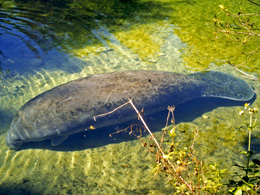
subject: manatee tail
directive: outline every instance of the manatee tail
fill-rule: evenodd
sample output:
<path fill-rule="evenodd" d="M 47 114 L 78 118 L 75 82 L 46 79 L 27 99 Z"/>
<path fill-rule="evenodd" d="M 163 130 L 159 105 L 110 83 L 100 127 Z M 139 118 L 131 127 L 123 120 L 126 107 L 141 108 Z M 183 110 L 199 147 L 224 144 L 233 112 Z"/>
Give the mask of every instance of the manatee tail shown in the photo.
<path fill-rule="evenodd" d="M 255 94 L 252 88 L 245 81 L 241 79 L 225 73 L 214 71 L 206 71 L 204 72 L 199 72 L 191 74 L 189 75 L 191 76 L 195 79 L 201 81 L 206 84 L 205 85 L 205 86 L 202 90 L 202 97 L 216 97 L 234 100 L 239 101 L 247 101 L 251 100 L 254 96 Z"/>

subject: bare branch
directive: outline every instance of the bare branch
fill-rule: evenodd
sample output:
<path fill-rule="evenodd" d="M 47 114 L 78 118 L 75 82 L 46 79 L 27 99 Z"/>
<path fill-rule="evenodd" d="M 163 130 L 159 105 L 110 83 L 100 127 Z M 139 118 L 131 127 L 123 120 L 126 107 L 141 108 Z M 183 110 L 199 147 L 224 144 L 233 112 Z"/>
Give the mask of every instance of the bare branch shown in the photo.
<path fill-rule="evenodd" d="M 247 0 L 250 2 L 258 6 L 260 6 L 260 4 L 257 3 L 252 1 L 253 0 Z"/>
<path fill-rule="evenodd" d="M 157 140 L 147 125 L 143 118 L 141 113 L 138 110 L 131 99 L 129 98 L 127 102 L 118 107 L 111 111 L 103 114 L 97 115 L 93 117 L 95 121 L 97 117 L 105 116 L 111 114 L 117 110 L 130 103 L 132 107 L 133 107 L 137 114 L 139 119 L 141 120 L 145 128 L 149 133 L 150 134 L 152 139 L 155 143 L 159 150 L 157 153 L 159 158 L 162 157 L 163 159 L 163 163 L 168 163 L 176 175 L 174 176 L 177 178 L 184 184 L 185 184 L 190 191 L 194 194 L 195 190 L 193 189 L 191 184 L 190 184 L 182 177 L 180 173 L 176 168 L 172 162 L 167 158 L 162 148 L 159 144 Z M 174 107 L 170 107 L 169 112 L 171 112 L 173 115 Z M 128 128 L 122 130 L 122 131 L 127 129 Z"/>
<path fill-rule="evenodd" d="M 93 118 L 96 122 L 96 118 L 99 117 L 111 114 L 117 110 L 121 108 L 130 103 L 129 101 L 120 106 L 109 112 L 102 114 L 94 116 L 93 117 Z"/>
<path fill-rule="evenodd" d="M 226 62 L 229 64 L 238 71 L 246 76 L 246 78 L 256 81 L 258 80 L 259 82 L 260 78 L 257 77 L 249 74 L 239 69 L 229 61 Z"/>

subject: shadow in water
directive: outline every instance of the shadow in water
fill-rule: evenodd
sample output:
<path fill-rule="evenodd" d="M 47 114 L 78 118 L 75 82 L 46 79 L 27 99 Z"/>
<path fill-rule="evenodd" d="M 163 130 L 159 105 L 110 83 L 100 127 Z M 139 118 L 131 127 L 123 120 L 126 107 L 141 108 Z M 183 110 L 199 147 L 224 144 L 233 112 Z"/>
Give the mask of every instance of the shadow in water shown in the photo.
<path fill-rule="evenodd" d="M 9 129 L 9 127 L 14 116 L 13 115 L 13 114 L 7 111 L 1 110 L 0 108 L 0 136 L 1 134 L 6 132 L 6 129 Z"/>
<path fill-rule="evenodd" d="M 72 135 L 59 146 L 52 147 L 50 141 L 51 140 L 47 140 L 39 142 L 32 142 L 24 143 L 20 149 L 21 150 L 32 148 L 37 148 L 53 150 L 58 151 L 75 151 L 105 146 L 105 145 L 119 143 L 136 139 L 136 137 L 132 135 L 129 135 L 129 131 L 127 132 L 122 132 L 115 134 L 111 137 L 108 135 L 117 131 L 125 128 L 133 124 L 141 124 L 141 122 L 136 120 L 137 121 L 130 121 L 122 125 L 118 126 L 112 126 L 88 131 Z M 198 98 L 185 103 L 181 104 L 177 106 L 174 113 L 176 122 L 176 124 L 183 122 L 190 122 L 199 117 L 205 113 L 211 111 L 216 108 L 222 106 L 228 107 L 237 106 L 243 106 L 245 102 L 240 102 L 217 98 Z M 153 132 L 160 130 L 165 126 L 168 113 L 168 111 L 164 111 L 144 117 L 144 119 L 149 127 Z M 149 133 L 144 133 L 144 136 L 148 134 Z M 251 103 L 256 99 L 254 98 Z"/>
<path fill-rule="evenodd" d="M 258 153 L 259 155 L 260 151 L 259 137 L 257 138 L 253 136 L 252 135 L 251 142 L 251 151 L 254 151 L 257 155 Z M 248 136 L 245 142 L 245 152 L 248 148 Z"/>
<path fill-rule="evenodd" d="M 35 193 L 29 190 L 27 186 L 27 188 L 21 185 L 14 184 L 11 183 L 7 185 L 11 187 L 3 187 L 3 184 L 0 185 L 0 195 L 38 195 L 41 193 Z"/>

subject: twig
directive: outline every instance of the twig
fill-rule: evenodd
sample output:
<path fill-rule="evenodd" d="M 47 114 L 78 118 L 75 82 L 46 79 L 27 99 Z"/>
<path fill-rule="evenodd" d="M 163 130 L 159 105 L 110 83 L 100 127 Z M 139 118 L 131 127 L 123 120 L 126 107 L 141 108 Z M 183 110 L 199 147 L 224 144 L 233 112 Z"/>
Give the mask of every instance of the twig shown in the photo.
<path fill-rule="evenodd" d="M 168 106 L 167 110 L 168 108 L 168 114 L 165 129 L 164 127 L 164 132 L 161 139 L 161 146 L 162 146 L 164 139 L 164 137 L 167 132 L 167 128 L 169 121 L 170 115 L 172 115 L 171 123 L 172 122 L 174 126 L 175 129 L 175 119 L 174 114 L 175 106 Z"/>
<path fill-rule="evenodd" d="M 195 129 L 195 132 L 192 144 L 190 148 L 192 151 L 193 149 L 197 135 L 198 135 L 198 131 L 199 130 Z"/>
<path fill-rule="evenodd" d="M 164 159 L 164 163 L 168 163 L 176 174 L 177 178 L 183 183 L 185 184 L 190 191 L 194 194 L 195 191 L 190 184 L 186 182 L 186 181 L 177 170 L 173 164 L 170 160 L 166 158 L 166 156 L 158 142 L 149 128 L 143 118 L 141 113 L 140 113 L 136 107 L 133 103 L 132 99 L 128 98 L 128 101 L 122 105 L 109 112 L 102 114 L 94 116 L 93 117 L 93 118 L 96 122 L 96 118 L 98 117 L 105 116 L 111 114 L 117 110 L 130 103 L 136 112 L 138 116 L 138 117 L 142 122 L 145 128 L 149 133 L 151 136 L 151 137 L 157 146 L 161 154 L 163 159 Z M 173 115 L 173 110 L 175 109 L 169 109 L 169 113 L 170 111 Z"/>
<path fill-rule="evenodd" d="M 132 106 L 136 112 L 138 116 L 142 122 L 149 133 L 154 141 L 158 147 L 161 153 L 164 155 L 164 153 L 162 149 L 156 139 L 153 134 L 150 130 L 146 123 L 145 122 L 142 116 L 138 110 L 135 106 L 132 101 L 132 99 L 129 99 L 129 102 Z"/>
<path fill-rule="evenodd" d="M 99 117 L 111 114 L 117 110 L 121 108 L 130 103 L 129 101 L 120 106 L 109 112 L 102 114 L 94 116 L 93 117 L 93 118 L 96 122 L 96 118 Z"/>
<path fill-rule="evenodd" d="M 138 138 L 140 138 L 141 135 L 142 137 L 142 132 L 140 129 L 140 135 L 138 136 L 133 133 L 133 127 L 136 126 L 140 128 L 143 128 L 145 132 L 145 127 L 139 124 L 135 124 L 131 125 L 123 129 L 117 131 L 108 135 L 111 137 L 112 137 L 112 135 L 125 131 L 126 132 L 130 127 L 130 131 L 129 134 L 132 134 Z"/>
<path fill-rule="evenodd" d="M 194 192 L 194 191 L 191 186 L 191 185 L 188 184 L 185 180 L 180 174 L 172 163 L 166 158 L 164 158 L 165 156 L 165 155 L 161 147 L 157 141 L 153 134 L 147 125 L 140 113 L 133 103 L 131 98 L 130 100 L 129 98 L 129 102 L 132 106 L 136 112 L 138 116 L 151 136 L 154 141 L 159 149 L 165 161 L 168 162 L 178 177 L 189 189 L 193 194 Z"/>
<path fill-rule="evenodd" d="M 219 32 L 229 33 L 227 34 L 231 33 L 229 34 L 242 34 L 252 36 L 256 36 L 260 37 L 260 34 L 252 32 L 248 32 L 234 31 L 223 30 L 219 30 Z"/>
<path fill-rule="evenodd" d="M 174 114 L 175 106 L 168 106 L 167 110 L 168 109 L 169 110 L 167 118 L 166 127 L 168 126 L 168 123 L 169 119 L 171 113 L 172 115 L 172 121 L 173 119 L 172 123 L 173 123 L 175 127 L 175 121 Z"/>
<path fill-rule="evenodd" d="M 108 100 L 111 95 L 114 91 L 117 91 L 115 90 L 111 90 L 111 91 L 108 96 L 105 102 L 106 104 Z"/>
<path fill-rule="evenodd" d="M 229 61 L 226 62 L 233 67 L 235 69 L 246 76 L 248 78 L 252 80 L 256 80 L 254 81 L 259 80 L 260 80 L 260 78 L 257 77 L 247 73 L 239 69 L 233 64 Z"/>
<path fill-rule="evenodd" d="M 258 6 L 260 6 L 260 4 L 257 3 L 253 1 L 249 0 L 248 1 Z"/>

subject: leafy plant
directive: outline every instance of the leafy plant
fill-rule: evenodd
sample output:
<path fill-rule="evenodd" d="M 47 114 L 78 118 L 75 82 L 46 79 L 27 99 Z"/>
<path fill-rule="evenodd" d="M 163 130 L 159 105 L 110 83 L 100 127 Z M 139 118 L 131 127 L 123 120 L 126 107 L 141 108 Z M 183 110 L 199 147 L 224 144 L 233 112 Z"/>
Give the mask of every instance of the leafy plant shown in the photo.
<path fill-rule="evenodd" d="M 244 109 L 239 112 L 239 114 L 243 116 L 243 119 L 246 126 L 248 130 L 248 150 L 246 151 L 240 152 L 245 155 L 247 160 L 245 165 L 241 165 L 237 164 L 235 166 L 242 171 L 238 172 L 238 171 L 234 173 L 234 178 L 236 179 L 230 180 L 230 193 L 237 195 L 242 195 L 244 191 L 247 194 L 251 194 L 260 193 L 260 161 L 257 159 L 251 159 L 254 154 L 254 151 L 251 151 L 251 136 L 252 132 L 257 125 L 257 113 L 258 109 L 256 108 L 249 108 L 249 104 L 247 103 L 246 102 Z M 249 115 L 249 122 L 246 121 L 245 116 L 246 113 L 250 114 Z"/>
<path fill-rule="evenodd" d="M 130 133 L 141 140 L 144 147 L 149 146 L 149 151 L 156 154 L 156 161 L 157 165 L 154 169 L 155 172 L 165 174 L 168 182 L 174 189 L 176 194 L 221 194 L 225 193 L 229 190 L 230 194 L 241 195 L 244 193 L 249 194 L 254 194 L 260 191 L 260 160 L 250 158 L 253 156 L 254 152 L 250 150 L 251 146 L 251 135 L 253 130 L 257 124 L 257 108 L 249 108 L 249 104 L 245 104 L 244 110 L 238 113 L 243 116 L 244 122 L 249 132 L 248 151 L 241 152 L 246 155 L 247 160 L 245 165 L 234 165 L 240 170 L 235 172 L 231 175 L 234 179 L 230 180 L 228 184 L 223 184 L 224 176 L 228 173 L 226 169 L 220 169 L 219 164 L 214 163 L 209 165 L 206 164 L 197 157 L 194 147 L 196 139 L 198 135 L 198 130 L 194 131 L 193 141 L 189 147 L 182 147 L 179 143 L 175 143 L 176 131 L 174 112 L 175 107 L 168 107 L 169 113 L 167 119 L 166 126 L 163 130 L 164 132 L 161 139 L 161 142 L 159 143 L 147 125 L 142 116 L 142 110 L 140 113 L 133 103 L 131 98 L 129 101 L 110 112 L 95 116 L 94 118 L 110 114 L 115 111 L 128 104 L 132 105 L 143 125 L 132 125 L 128 127 L 131 129 Z M 142 129 L 147 130 L 151 136 L 150 139 L 154 143 L 149 143 L 143 142 L 141 138 L 142 134 Z M 246 121 L 245 113 L 249 113 L 249 122 Z M 115 132 L 117 133 L 128 130 L 128 128 Z M 172 125 L 168 127 L 170 116 Z M 167 142 L 165 139 L 168 134 L 170 138 Z M 135 130 L 134 127 L 138 127 Z"/>
<path fill-rule="evenodd" d="M 142 143 L 144 147 L 149 146 L 149 151 L 156 154 L 156 162 L 157 164 L 154 170 L 157 173 L 164 173 L 168 180 L 168 183 L 172 185 L 175 190 L 175 194 L 194 194 L 205 193 L 216 194 L 222 192 L 224 186 L 221 181 L 225 173 L 226 175 L 226 170 L 220 169 L 217 164 L 209 165 L 204 165 L 203 161 L 198 159 L 194 147 L 196 138 L 198 134 L 198 130 L 194 130 L 194 136 L 192 144 L 188 147 L 179 147 L 179 143 L 175 143 L 176 131 L 175 121 L 174 116 L 174 111 L 175 107 L 168 107 L 169 113 L 167 119 L 166 127 L 164 128 L 164 132 L 161 139 L 161 142 L 159 143 L 145 122 L 142 116 L 141 112 L 139 112 L 133 103 L 131 99 L 126 103 L 110 112 L 102 114 L 102 116 L 109 114 L 127 104 L 131 104 L 137 114 L 139 119 L 142 121 L 144 129 L 148 131 L 151 136 L 150 139 L 155 143 L 150 143 L 148 144 L 145 142 Z M 138 134 L 142 135 L 142 131 L 140 129 L 141 125 L 131 125 L 129 128 L 131 134 L 135 136 L 141 140 Z M 170 118 L 170 115 L 172 115 L 171 120 L 170 120 L 173 125 L 169 127 L 167 126 Z M 165 137 L 168 133 L 170 137 L 170 141 L 165 141 Z M 134 126 L 136 126 L 137 135 L 134 131 Z M 117 133 L 127 130 L 125 129 L 121 130 L 116 132 Z M 93 118 L 99 117 L 101 115 L 98 115 Z"/>

